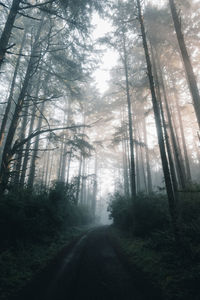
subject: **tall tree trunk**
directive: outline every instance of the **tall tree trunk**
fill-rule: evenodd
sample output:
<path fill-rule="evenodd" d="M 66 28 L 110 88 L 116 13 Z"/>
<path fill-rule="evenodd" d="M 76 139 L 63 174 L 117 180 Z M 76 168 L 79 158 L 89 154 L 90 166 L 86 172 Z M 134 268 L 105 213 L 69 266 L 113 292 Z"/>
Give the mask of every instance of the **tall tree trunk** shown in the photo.
<path fill-rule="evenodd" d="M 155 79 L 155 86 L 157 93 L 157 97 L 159 100 L 160 105 L 161 117 L 165 139 L 166 147 L 168 156 L 170 173 L 174 192 L 174 196 L 176 201 L 177 204 L 178 202 L 178 185 L 176 175 L 173 158 L 172 156 L 172 152 L 169 140 L 169 138 L 167 130 L 167 123 L 165 117 L 164 109 L 163 106 L 159 80 L 158 78 L 157 67 L 155 60 L 153 48 L 151 45 L 151 52 L 152 58 L 153 68 Z M 180 176 L 180 181 L 181 183 L 180 171 L 178 167 L 177 168 L 177 174 L 179 178 Z M 171 121 L 171 116 L 169 111 L 168 111 L 167 115 L 168 117 L 168 124 L 169 122 L 169 118 Z M 164 81 L 163 83 L 163 90 L 165 91 Z M 171 129 L 174 135 L 172 124 L 170 129 Z M 170 110 L 169 109 L 167 105 L 166 105 L 166 109 Z M 172 146 L 174 146 L 173 142 L 172 141 Z M 161 78 L 162 74 L 160 74 Z M 165 102 L 165 104 L 169 103 Z M 176 160 L 176 156 L 175 158 L 175 162 Z"/>
<path fill-rule="evenodd" d="M 190 182 L 192 182 L 192 178 L 191 173 L 189 160 L 188 156 L 188 152 L 187 149 L 185 136 L 183 127 L 183 123 L 182 118 L 178 101 L 178 99 L 175 85 L 173 86 L 174 90 L 174 95 L 176 108 L 178 116 L 179 123 L 180 129 L 181 137 L 183 148 L 185 162 L 187 174 L 187 180 Z"/>
<path fill-rule="evenodd" d="M 20 177 L 21 167 L 23 156 L 23 152 L 24 146 L 22 146 L 17 150 L 16 157 L 16 162 L 14 178 L 14 185 L 19 185 Z M 25 107 L 23 111 L 22 110 L 23 117 L 22 124 L 21 126 L 19 140 L 21 141 L 25 138 L 25 134 L 27 125 L 28 115 L 28 107 L 29 109 L 28 102 L 28 97 L 25 103 Z"/>
<path fill-rule="evenodd" d="M 12 81 L 10 89 L 10 93 L 8 99 L 6 109 L 3 118 L 0 131 L 0 148 L 2 145 L 3 141 L 8 118 L 11 107 L 15 85 L 18 71 L 21 58 L 22 51 L 23 49 L 26 36 L 26 32 L 24 32 L 24 33 L 21 45 L 19 52 L 19 56 L 18 56 Z"/>
<path fill-rule="evenodd" d="M 133 199 L 133 201 L 136 197 L 136 187 L 135 168 L 134 153 L 133 134 L 132 118 L 131 105 L 130 93 L 129 84 L 128 66 L 127 57 L 126 44 L 125 33 L 123 33 L 123 41 L 124 67 L 126 82 L 126 92 L 128 108 L 128 118 L 129 130 L 130 150 L 130 175 L 131 191 L 131 195 Z"/>
<path fill-rule="evenodd" d="M 139 22 L 140 22 L 142 38 L 145 55 L 148 73 L 149 83 L 152 97 L 152 101 L 155 119 L 159 145 L 164 176 L 167 193 L 168 197 L 169 209 L 173 228 L 174 236 L 176 240 L 177 244 L 180 244 L 180 236 L 178 223 L 177 216 L 177 210 L 174 195 L 173 188 L 170 176 L 169 168 L 166 154 L 164 141 L 162 129 L 161 122 L 159 107 L 156 96 L 153 76 L 151 63 L 147 41 L 145 29 L 144 25 L 144 21 L 142 13 L 141 8 L 140 0 L 137 0 L 138 16 Z"/>
<path fill-rule="evenodd" d="M 75 196 L 76 201 L 76 205 L 78 204 L 79 200 L 80 188 L 81 178 L 82 162 L 83 159 L 82 154 L 80 154 L 79 167 L 78 175 L 77 180 L 77 185 L 76 198 Z"/>
<path fill-rule="evenodd" d="M 35 169 L 36 161 L 38 153 L 39 144 L 40 136 L 38 136 L 40 135 L 36 136 L 35 142 L 33 150 L 34 150 L 33 153 L 30 166 L 30 171 L 28 179 L 28 186 L 31 190 L 33 187 L 35 176 Z M 45 104 L 45 102 L 43 102 L 41 106 L 39 120 L 38 118 L 37 131 L 41 130 L 42 123 L 43 119 L 42 116 L 44 112 Z"/>
<path fill-rule="evenodd" d="M 180 180 L 180 184 L 183 190 L 184 189 L 186 188 L 186 177 L 185 170 L 184 166 L 182 162 L 180 150 L 178 147 L 175 135 L 173 126 L 172 121 L 171 115 L 168 102 L 167 95 L 164 82 L 163 75 L 161 68 L 160 61 L 158 55 L 157 56 L 158 69 L 160 81 L 162 87 L 164 99 L 165 106 L 167 114 L 168 123 L 170 131 L 171 139 L 173 147 L 174 152 L 174 156 L 177 168 L 177 173 Z"/>
<path fill-rule="evenodd" d="M 95 153 L 95 159 L 94 174 L 95 174 L 93 186 L 92 202 L 92 204 L 91 205 L 93 217 L 95 217 L 96 209 L 97 193 L 97 180 L 98 164 L 98 160 L 97 153 Z"/>
<path fill-rule="evenodd" d="M 54 154 L 53 152 L 50 158 L 50 165 L 49 174 L 48 175 L 47 186 L 50 187 L 52 173 L 54 161 Z"/>
<path fill-rule="evenodd" d="M 142 141 L 140 133 L 139 127 L 138 125 L 137 130 L 138 139 L 140 143 L 139 149 L 140 151 L 140 155 L 141 167 L 143 176 L 144 190 L 147 194 L 147 184 L 145 171 L 145 167 L 144 167 L 145 165 L 143 151 L 144 148 L 141 143 Z"/>
<path fill-rule="evenodd" d="M 50 151 L 48 151 L 47 156 L 47 161 L 45 175 L 45 179 L 44 183 L 47 188 L 48 185 L 48 179 L 49 175 L 50 161 Z"/>
<path fill-rule="evenodd" d="M 124 178 L 124 192 L 125 196 L 129 197 L 129 183 L 128 172 L 127 155 L 126 144 L 125 135 L 123 135 L 122 140 L 122 144 L 123 154 L 122 152 L 123 158 L 123 162 Z"/>
<path fill-rule="evenodd" d="M 82 168 L 81 184 L 80 197 L 80 203 L 83 204 L 84 204 L 84 199 L 85 201 L 84 196 L 85 192 L 86 176 L 86 171 L 85 173 L 86 167 L 86 161 L 85 157 L 83 157 Z"/>
<path fill-rule="evenodd" d="M 64 149 L 64 141 L 62 140 L 60 152 L 59 157 L 59 164 L 57 176 L 57 180 L 60 181 L 61 180 L 61 176 L 62 162 L 63 155 Z"/>
<path fill-rule="evenodd" d="M 20 181 L 20 185 L 23 186 L 24 186 L 26 174 L 28 164 L 29 156 L 31 141 L 32 140 L 29 140 L 26 145 L 26 149 L 25 150 L 23 163 L 21 175 Z M 30 135 L 33 131 L 34 124 L 36 116 L 36 105 L 33 105 L 33 108 L 31 116 L 30 124 L 29 129 L 28 136 L 30 136 Z M 37 86 L 36 84 L 35 99 L 39 98 L 38 97 L 39 91 L 40 90 L 40 86 L 41 72 L 40 73 L 38 77 Z"/>
<path fill-rule="evenodd" d="M 140 173 L 139 164 L 139 152 L 137 141 L 135 143 L 135 159 L 136 165 L 135 163 L 136 167 L 136 179 L 137 193 L 141 191 Z M 134 131 L 135 140 L 137 137 L 136 132 L 136 128 Z"/>
<path fill-rule="evenodd" d="M 72 155 L 72 149 L 70 149 L 69 157 L 68 158 L 67 173 L 67 181 L 66 181 L 68 185 L 69 181 L 69 178 L 70 170 Z"/>
<path fill-rule="evenodd" d="M 178 202 L 179 197 L 178 190 L 178 183 L 177 181 L 175 168 L 170 145 L 166 122 L 163 107 L 162 100 L 160 100 L 160 104 L 161 114 L 163 126 L 165 138 L 166 146 L 168 157 L 170 169 L 171 177 L 173 186 L 174 194 L 176 202 L 177 204 Z"/>
<path fill-rule="evenodd" d="M 64 138 L 64 144 L 62 156 L 61 169 L 60 180 L 64 182 L 65 182 L 66 172 L 67 155 L 68 154 L 67 149 L 67 134 L 65 131 Z M 70 101 L 69 100 L 65 109 L 67 110 L 67 126 L 69 126 L 70 122 L 71 105 Z M 65 116 L 64 123 L 66 122 L 66 115 Z M 66 111 L 64 112 L 66 113 Z"/>
<path fill-rule="evenodd" d="M 65 174 L 66 170 L 67 154 L 67 146 L 66 133 L 64 139 L 64 144 L 62 156 L 62 162 L 61 167 L 60 180 L 63 182 L 65 182 Z"/>
<path fill-rule="evenodd" d="M 15 134 L 17 128 L 20 115 L 21 112 L 24 104 L 24 101 L 26 94 L 29 82 L 33 74 L 33 72 L 36 66 L 35 66 L 37 59 L 37 55 L 38 41 L 42 27 L 43 21 L 41 21 L 40 25 L 37 32 L 34 44 L 32 49 L 30 58 L 26 72 L 22 88 L 17 101 L 15 109 L 10 126 L 7 136 L 2 157 L 2 159 L 0 171 L 0 188 L 1 192 L 3 192 L 7 186 L 10 174 L 10 165 L 12 158 L 15 153 L 12 152 L 12 145 Z"/>
<path fill-rule="evenodd" d="M 15 20 L 16 16 L 18 12 L 21 1 L 22 0 L 13 0 L 7 20 L 0 38 L 0 68 L 1 68 L 6 52 L 9 47 L 8 48 L 8 44 L 13 27 Z"/>
<path fill-rule="evenodd" d="M 153 190 L 152 179 L 151 171 L 150 167 L 149 152 L 147 138 L 146 122 L 145 115 L 143 118 L 143 132 L 144 136 L 145 152 L 146 161 L 147 173 L 147 189 L 149 194 L 151 194 Z"/>
<path fill-rule="evenodd" d="M 195 111 L 199 127 L 200 129 L 200 96 L 196 80 L 191 62 L 187 49 L 181 27 L 181 21 L 179 15 L 178 15 L 174 0 L 169 0 L 170 7 L 173 20 L 176 33 L 179 46 L 183 61 L 185 69 L 187 79 L 190 91 L 193 101 Z"/>

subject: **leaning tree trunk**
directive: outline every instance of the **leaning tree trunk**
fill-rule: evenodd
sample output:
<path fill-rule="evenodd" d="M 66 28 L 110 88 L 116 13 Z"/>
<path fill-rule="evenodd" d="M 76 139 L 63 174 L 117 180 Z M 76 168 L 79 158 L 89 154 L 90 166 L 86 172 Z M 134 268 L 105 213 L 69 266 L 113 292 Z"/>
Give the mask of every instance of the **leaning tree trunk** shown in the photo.
<path fill-rule="evenodd" d="M 125 38 L 125 34 L 123 32 L 123 41 L 124 67 L 126 82 L 126 92 L 128 108 L 128 117 L 129 131 L 130 151 L 130 175 L 131 191 L 131 195 L 134 200 L 136 197 L 136 182 L 135 169 L 134 152 L 133 133 L 132 117 L 131 106 L 130 92 L 129 85 L 129 80 L 127 60 L 127 55 Z"/>
<path fill-rule="evenodd" d="M 21 1 L 22 0 L 13 0 L 12 4 L 7 20 L 0 38 L 0 68 L 1 68 L 6 52 L 9 48 L 9 46 L 8 45 L 11 34 L 15 20 L 16 16 L 18 12 Z"/>
<path fill-rule="evenodd" d="M 176 176 L 175 168 L 173 158 L 170 144 L 169 139 L 168 133 L 167 130 L 167 126 L 164 113 L 162 101 L 160 98 L 160 107 L 162 120 L 164 132 L 165 138 L 166 146 L 168 157 L 170 170 L 173 187 L 174 191 L 174 193 L 175 199 L 177 204 L 178 202 L 179 197 L 178 192 L 178 184 Z"/>
<path fill-rule="evenodd" d="M 171 80 L 173 87 L 173 91 L 174 91 L 173 95 L 174 95 L 176 109 L 177 111 L 179 124 L 180 128 L 181 140 L 182 141 L 184 157 L 187 174 L 187 178 L 188 182 L 192 182 L 192 179 L 190 165 L 189 160 L 188 153 L 185 136 L 183 125 L 183 122 L 178 100 L 176 87 L 175 85 L 173 76 L 171 74 Z"/>
<path fill-rule="evenodd" d="M 192 178 L 191 173 L 189 160 L 188 156 L 188 152 L 187 149 L 185 136 L 183 127 L 183 123 L 181 114 L 178 102 L 177 95 L 175 95 L 175 99 L 176 109 L 178 113 L 178 117 L 180 128 L 181 136 L 183 147 L 185 161 L 187 173 L 187 180 L 190 182 L 192 182 Z"/>
<path fill-rule="evenodd" d="M 190 91 L 193 101 L 195 111 L 199 127 L 200 129 L 200 95 L 192 65 L 187 49 L 185 42 L 183 32 L 182 34 L 181 21 L 179 15 L 178 15 L 174 0 L 169 0 L 170 7 L 173 20 L 176 33 L 179 46 L 184 65 L 185 70 L 188 83 Z"/>
<path fill-rule="evenodd" d="M 5 129 L 6 127 L 9 115 L 13 98 L 13 96 L 16 80 L 18 71 L 21 58 L 22 50 L 23 49 L 26 35 L 26 32 L 24 32 L 24 33 L 21 45 L 19 52 L 19 56 L 18 56 L 12 81 L 10 89 L 10 93 L 8 99 L 6 109 L 3 118 L 0 131 L 0 146 L 2 146 L 3 141 L 5 133 Z"/>
<path fill-rule="evenodd" d="M 170 131 L 171 139 L 173 147 L 174 152 L 174 156 L 177 168 L 177 173 L 179 177 L 180 184 L 183 190 L 184 189 L 186 188 L 186 178 L 185 169 L 181 159 L 180 150 L 178 147 L 175 135 L 173 126 L 172 121 L 171 115 L 168 102 L 167 95 L 164 82 L 163 75 L 161 68 L 159 59 L 157 54 L 157 59 L 160 82 L 162 87 L 164 97 L 164 101 L 167 114 L 168 123 Z"/>
<path fill-rule="evenodd" d="M 167 123 L 165 117 L 162 100 L 161 94 L 159 81 L 158 79 L 157 66 L 156 66 L 154 54 L 152 46 L 151 47 L 151 52 L 152 58 L 153 68 L 155 79 L 155 86 L 157 93 L 157 97 L 159 100 L 161 115 L 161 119 L 162 121 L 166 147 L 168 156 L 169 166 L 171 177 L 176 203 L 178 203 L 178 186 L 175 169 L 174 162 L 172 156 L 172 152 L 169 140 L 169 138 L 167 130 Z M 176 173 L 179 175 L 179 172 Z M 171 119 L 171 114 L 170 117 Z"/>
<path fill-rule="evenodd" d="M 156 95 L 151 63 L 145 30 L 143 16 L 142 14 L 140 0 L 137 0 L 138 16 L 139 22 L 140 22 L 142 38 L 145 55 L 147 67 L 149 82 L 152 97 L 152 101 L 155 119 L 159 145 L 164 176 L 169 206 L 169 210 L 171 218 L 173 229 L 174 236 L 176 240 L 177 244 L 180 244 L 180 235 L 179 228 L 178 224 L 177 211 L 174 195 L 173 188 L 170 176 L 169 168 L 165 148 L 164 140 L 161 123 L 160 113 Z"/>

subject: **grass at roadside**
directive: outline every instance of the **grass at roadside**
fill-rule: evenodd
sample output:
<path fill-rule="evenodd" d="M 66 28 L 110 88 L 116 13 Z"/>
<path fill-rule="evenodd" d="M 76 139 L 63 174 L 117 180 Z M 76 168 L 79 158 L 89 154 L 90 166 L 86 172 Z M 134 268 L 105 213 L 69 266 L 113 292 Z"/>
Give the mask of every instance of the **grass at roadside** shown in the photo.
<path fill-rule="evenodd" d="M 200 248 L 193 249 L 193 258 L 180 259 L 179 255 L 175 250 L 171 241 L 171 237 L 165 232 L 155 234 L 148 238 L 134 238 L 132 236 L 113 227 L 110 232 L 114 237 L 115 242 L 117 247 L 120 248 L 121 254 L 125 256 L 128 263 L 133 271 L 135 269 L 139 270 L 139 276 L 141 281 L 143 277 L 149 282 L 151 286 L 160 291 L 161 295 L 158 299 L 169 300 L 187 300 L 185 299 L 199 300 L 200 288 L 199 289 L 200 275 L 200 264 L 198 263 L 200 255 Z"/>
<path fill-rule="evenodd" d="M 80 237 L 89 229 L 89 226 L 81 226 L 79 227 L 71 227 L 66 230 L 58 235 L 53 237 L 49 237 L 43 240 L 43 242 L 33 244 L 29 242 L 20 242 L 13 246 L 0 253 L 0 300 L 7 300 L 11 296 L 17 293 L 21 289 L 29 282 L 31 281 L 33 277 L 46 267 L 51 261 L 61 250 L 61 249 Z"/>

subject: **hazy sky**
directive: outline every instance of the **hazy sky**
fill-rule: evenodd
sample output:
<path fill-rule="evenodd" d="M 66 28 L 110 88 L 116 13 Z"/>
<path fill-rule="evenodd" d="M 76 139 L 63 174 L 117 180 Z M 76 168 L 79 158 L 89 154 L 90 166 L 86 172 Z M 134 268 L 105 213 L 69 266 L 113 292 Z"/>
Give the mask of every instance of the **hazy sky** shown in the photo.
<path fill-rule="evenodd" d="M 112 50 L 107 48 L 104 53 L 103 55 L 102 53 L 101 64 L 100 62 L 99 67 L 94 73 L 94 77 L 96 84 L 97 88 L 98 88 L 100 93 L 103 94 L 106 90 L 108 87 L 108 82 L 110 78 L 110 70 L 116 65 L 118 57 L 117 53 Z M 96 27 L 95 28 L 93 34 L 93 39 L 95 40 L 101 37 L 106 36 L 106 34 L 112 30 L 111 22 L 107 20 L 102 20 L 96 12 L 93 16 L 92 24 Z M 150 2 L 151 3 L 161 6 L 165 5 L 167 0 L 146 0 L 146 4 Z"/>
<path fill-rule="evenodd" d="M 110 78 L 110 72 L 111 68 L 115 66 L 117 61 L 118 56 L 117 53 L 112 50 L 104 47 L 105 51 L 102 55 L 101 61 L 99 65 L 99 67 L 94 73 L 94 78 L 98 89 L 101 94 L 105 92 L 108 87 L 108 82 Z M 93 34 L 93 36 L 94 40 L 95 40 L 106 35 L 106 34 L 112 30 L 112 27 L 108 20 L 104 20 L 99 17 L 98 14 L 94 14 L 93 18 L 93 22 L 92 22 L 95 27 Z"/>

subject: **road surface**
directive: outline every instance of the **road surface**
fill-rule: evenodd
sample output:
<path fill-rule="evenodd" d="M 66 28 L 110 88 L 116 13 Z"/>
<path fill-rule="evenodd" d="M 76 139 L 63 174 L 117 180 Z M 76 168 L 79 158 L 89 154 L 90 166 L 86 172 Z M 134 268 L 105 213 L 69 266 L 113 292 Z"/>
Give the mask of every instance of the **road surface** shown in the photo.
<path fill-rule="evenodd" d="M 37 280 L 31 284 L 14 299 L 18 300 L 147 300 L 137 288 L 131 275 L 117 254 L 110 241 L 106 227 L 100 227 L 92 230 L 81 238 L 74 246 L 51 266 L 44 271 Z"/>

